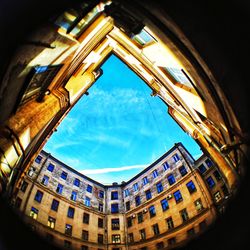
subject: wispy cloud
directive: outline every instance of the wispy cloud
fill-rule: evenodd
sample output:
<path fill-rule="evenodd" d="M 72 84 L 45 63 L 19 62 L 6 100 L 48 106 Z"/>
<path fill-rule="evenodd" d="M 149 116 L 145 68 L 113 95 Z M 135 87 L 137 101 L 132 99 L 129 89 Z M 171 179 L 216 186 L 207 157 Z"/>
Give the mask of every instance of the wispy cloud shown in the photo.
<path fill-rule="evenodd" d="M 97 174 L 109 173 L 118 172 L 127 171 L 133 169 L 143 169 L 149 165 L 133 165 L 131 166 L 126 166 L 115 168 L 108 168 L 92 169 L 87 169 L 80 171 L 81 173 L 86 175 Z"/>

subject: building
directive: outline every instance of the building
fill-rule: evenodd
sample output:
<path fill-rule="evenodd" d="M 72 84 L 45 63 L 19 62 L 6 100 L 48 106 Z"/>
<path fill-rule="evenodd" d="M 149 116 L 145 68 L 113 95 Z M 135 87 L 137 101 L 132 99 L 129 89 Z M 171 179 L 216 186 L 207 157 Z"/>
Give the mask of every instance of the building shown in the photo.
<path fill-rule="evenodd" d="M 128 181 L 120 184 L 114 182 L 112 185 L 104 185 L 95 181 L 71 168 L 44 151 L 40 152 L 23 177 L 13 202 L 19 214 L 33 229 L 51 242 L 60 246 L 71 249 L 87 249 L 91 250 L 104 249 L 117 250 L 134 249 L 167 249 L 185 244 L 186 242 L 199 235 L 216 220 L 218 214 L 223 213 L 221 204 L 228 198 L 229 194 L 225 180 L 219 170 L 209 158 L 204 155 L 196 162 L 181 143 L 177 143 L 167 152 L 155 162 Z"/>

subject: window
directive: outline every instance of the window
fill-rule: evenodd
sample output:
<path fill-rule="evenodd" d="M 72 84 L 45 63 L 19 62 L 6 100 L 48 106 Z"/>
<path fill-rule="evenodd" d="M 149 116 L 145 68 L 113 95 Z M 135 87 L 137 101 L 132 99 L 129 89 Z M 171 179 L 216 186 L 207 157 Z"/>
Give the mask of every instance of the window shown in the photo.
<path fill-rule="evenodd" d="M 120 230 L 120 227 L 119 218 L 114 218 L 116 219 L 111 219 L 111 226 L 112 230 Z"/>
<path fill-rule="evenodd" d="M 137 215 L 138 223 L 142 223 L 143 221 L 143 213 L 141 212 L 140 211 Z"/>
<path fill-rule="evenodd" d="M 196 188 L 193 182 L 194 181 L 189 181 L 186 185 L 188 189 L 190 194 L 194 193 L 196 190 Z"/>
<path fill-rule="evenodd" d="M 119 208 L 118 203 L 115 203 L 111 204 L 111 213 L 119 213 Z"/>
<path fill-rule="evenodd" d="M 103 204 L 101 203 L 99 203 L 98 210 L 99 212 L 103 212 Z"/>
<path fill-rule="evenodd" d="M 112 237 L 112 243 L 117 244 L 121 243 L 121 241 L 120 234 L 113 234 Z"/>
<path fill-rule="evenodd" d="M 84 204 L 89 207 L 91 206 L 91 202 L 89 196 L 88 198 L 86 195 Z"/>
<path fill-rule="evenodd" d="M 51 206 L 51 210 L 58 211 L 59 201 L 54 199 L 53 200 Z"/>
<path fill-rule="evenodd" d="M 42 192 L 39 190 L 37 190 L 37 192 L 34 198 L 34 200 L 40 203 L 41 203 L 43 196 L 43 192 Z"/>
<path fill-rule="evenodd" d="M 25 192 L 28 186 L 28 183 L 25 181 L 23 181 L 20 189 L 22 192 Z"/>
<path fill-rule="evenodd" d="M 203 205 L 201 199 L 197 199 L 194 203 L 195 207 L 197 211 L 198 212 L 202 210 L 203 209 Z"/>
<path fill-rule="evenodd" d="M 176 203 L 178 203 L 182 201 L 183 199 L 180 191 L 178 189 L 175 193 L 174 191 L 174 195 Z"/>
<path fill-rule="evenodd" d="M 68 209 L 67 216 L 69 218 L 74 218 L 74 214 L 75 210 L 73 207 L 69 207 Z"/>
<path fill-rule="evenodd" d="M 172 217 L 168 217 L 166 220 L 166 222 L 169 230 L 170 229 L 174 228 L 174 225 Z"/>
<path fill-rule="evenodd" d="M 72 201 L 76 201 L 77 197 L 77 192 L 76 191 L 72 191 L 71 195 L 71 199 Z"/>
<path fill-rule="evenodd" d="M 49 177 L 45 175 L 44 175 L 42 180 L 41 183 L 46 186 L 47 186 L 49 181 Z"/>
<path fill-rule="evenodd" d="M 133 243 L 134 241 L 134 237 L 133 233 L 129 233 L 128 236 L 128 241 L 129 243 Z"/>
<path fill-rule="evenodd" d="M 133 188 L 135 192 L 138 191 L 138 187 L 139 189 L 138 184 L 139 183 L 135 183 L 133 186 Z"/>
<path fill-rule="evenodd" d="M 128 211 L 130 210 L 130 201 L 128 201 L 125 203 L 126 211 Z"/>
<path fill-rule="evenodd" d="M 173 185 L 175 183 L 175 179 L 173 174 L 171 174 L 167 177 L 169 184 L 169 185 Z"/>
<path fill-rule="evenodd" d="M 154 178 L 158 177 L 158 172 L 156 168 L 152 173 L 153 178 Z"/>
<path fill-rule="evenodd" d="M 206 168 L 204 164 L 202 164 L 198 166 L 198 168 L 201 174 L 205 173 L 207 169 Z"/>
<path fill-rule="evenodd" d="M 146 175 L 144 178 L 143 176 L 143 185 L 146 185 L 148 183 L 148 179 Z"/>
<path fill-rule="evenodd" d="M 118 198 L 118 191 L 112 191 L 111 194 L 111 200 L 117 200 Z"/>
<path fill-rule="evenodd" d="M 81 250 L 88 250 L 89 249 L 88 246 L 84 245 L 82 245 L 81 248 Z"/>
<path fill-rule="evenodd" d="M 46 233 L 46 240 L 49 242 L 53 242 L 54 238 L 54 236 L 52 234 L 48 233 Z"/>
<path fill-rule="evenodd" d="M 72 236 L 72 225 L 68 224 L 66 224 L 65 227 L 65 234 L 69 236 Z"/>
<path fill-rule="evenodd" d="M 67 240 L 64 240 L 64 247 L 67 249 L 71 249 L 71 242 Z"/>
<path fill-rule="evenodd" d="M 180 211 L 180 214 L 183 222 L 187 221 L 189 218 L 188 214 L 186 209 L 184 209 Z"/>
<path fill-rule="evenodd" d="M 89 236 L 89 232 L 85 230 L 82 230 L 82 240 L 84 241 L 88 241 Z"/>
<path fill-rule="evenodd" d="M 50 162 L 47 168 L 48 171 L 53 172 L 55 166 L 51 163 Z"/>
<path fill-rule="evenodd" d="M 36 220 L 38 215 L 39 210 L 33 207 L 31 207 L 30 216 L 31 217 Z"/>
<path fill-rule="evenodd" d="M 163 168 L 165 172 L 168 168 L 169 170 L 169 166 L 168 162 L 166 162 L 163 164 Z"/>
<path fill-rule="evenodd" d="M 162 242 L 158 242 L 156 245 L 156 249 L 163 249 L 164 247 L 164 243 Z"/>
<path fill-rule="evenodd" d="M 173 237 L 171 239 L 170 237 L 167 241 L 169 246 L 170 245 L 174 245 L 176 243 L 176 239 L 177 238 Z"/>
<path fill-rule="evenodd" d="M 222 185 L 221 188 L 223 192 L 224 196 L 228 196 L 229 194 L 229 192 L 227 187 L 224 183 L 223 187 Z"/>
<path fill-rule="evenodd" d="M 131 227 L 132 225 L 132 217 L 128 217 L 127 220 L 127 227 Z"/>
<path fill-rule="evenodd" d="M 148 250 L 148 249 L 145 245 L 145 247 L 140 248 L 140 250 Z"/>
<path fill-rule="evenodd" d="M 83 213 L 83 223 L 88 224 L 89 224 L 89 220 L 90 216 L 88 213 Z"/>
<path fill-rule="evenodd" d="M 61 174 L 61 178 L 65 180 L 67 179 L 67 175 L 69 175 L 67 173 L 63 171 Z"/>
<path fill-rule="evenodd" d="M 54 229 L 56 220 L 55 218 L 49 216 L 48 218 L 48 222 L 47 223 L 48 227 L 49 227 L 53 229 Z"/>
<path fill-rule="evenodd" d="M 152 228 L 155 236 L 156 235 L 160 234 L 159 228 L 157 223 L 152 226 Z"/>
<path fill-rule="evenodd" d="M 87 190 L 86 188 L 87 192 L 92 193 L 92 189 L 93 189 L 91 185 L 87 185 Z"/>
<path fill-rule="evenodd" d="M 145 229 L 142 229 L 139 231 L 140 233 L 141 240 L 145 240 L 146 238 L 146 234 Z"/>
<path fill-rule="evenodd" d="M 99 190 L 99 198 L 103 199 L 104 197 L 104 191 L 103 190 Z"/>
<path fill-rule="evenodd" d="M 74 181 L 74 185 L 78 187 L 80 186 L 80 180 L 77 178 L 75 178 Z"/>
<path fill-rule="evenodd" d="M 40 164 L 42 159 L 42 156 L 38 155 L 35 160 L 36 163 Z"/>
<path fill-rule="evenodd" d="M 62 194 L 63 189 L 63 185 L 59 183 L 58 184 L 56 191 L 58 194 Z"/>
<path fill-rule="evenodd" d="M 189 237 L 193 237 L 195 235 L 195 231 L 194 228 L 192 228 L 188 230 L 187 233 L 188 238 Z"/>
<path fill-rule="evenodd" d="M 204 231 L 205 230 L 207 225 L 206 220 L 205 220 L 199 223 L 199 229 L 200 231 Z"/>
<path fill-rule="evenodd" d="M 222 197 L 219 191 L 218 190 L 215 194 L 214 192 L 214 198 L 216 203 L 218 203 L 222 198 Z"/>
<path fill-rule="evenodd" d="M 15 202 L 15 206 L 16 208 L 20 208 L 21 207 L 22 199 L 19 197 L 17 197 Z"/>
<path fill-rule="evenodd" d="M 210 175 L 206 180 L 207 183 L 211 189 L 215 186 L 215 183 L 212 177 Z"/>
<path fill-rule="evenodd" d="M 141 204 L 141 200 L 139 195 L 135 197 L 135 202 L 136 206 L 139 206 Z"/>
<path fill-rule="evenodd" d="M 215 170 L 213 173 L 213 174 L 217 181 L 220 181 L 222 179 L 221 175 L 218 170 Z"/>
<path fill-rule="evenodd" d="M 159 193 L 163 191 L 163 186 L 161 182 L 160 182 L 156 184 L 157 192 Z"/>
<path fill-rule="evenodd" d="M 148 200 L 152 198 L 152 195 L 150 189 L 148 191 L 147 189 L 145 193 L 146 195 L 146 199 Z"/>
<path fill-rule="evenodd" d="M 32 166 L 32 168 L 31 166 L 28 172 L 28 174 L 31 178 L 33 176 L 36 170 L 36 168 Z"/>
<path fill-rule="evenodd" d="M 172 157 L 175 162 L 178 162 L 180 159 L 178 154 L 174 154 L 173 157 Z"/>
<path fill-rule="evenodd" d="M 182 165 L 179 169 L 179 171 L 182 176 L 182 177 L 186 175 L 187 174 L 187 170 L 186 170 L 185 166 Z"/>
<path fill-rule="evenodd" d="M 142 29 L 142 30 L 139 34 L 135 35 L 132 39 L 138 43 L 139 45 L 144 46 L 153 42 L 154 40 L 154 38 L 144 29 Z"/>
<path fill-rule="evenodd" d="M 124 192 L 124 196 L 126 197 L 130 195 L 128 194 L 130 194 L 128 189 L 125 189 Z"/>
<path fill-rule="evenodd" d="M 161 201 L 162 210 L 165 211 L 169 209 L 169 207 L 168 202 L 166 198 L 165 198 L 162 200 Z"/>
<path fill-rule="evenodd" d="M 149 210 L 150 218 L 154 217 L 156 215 L 156 211 L 154 205 L 153 205 L 149 207 Z"/>
<path fill-rule="evenodd" d="M 213 163 L 212 162 L 209 158 L 205 160 L 206 165 L 209 167 L 213 166 Z"/>
<path fill-rule="evenodd" d="M 103 234 L 98 234 L 98 242 L 99 244 L 103 244 L 104 239 Z"/>
<path fill-rule="evenodd" d="M 99 228 L 103 228 L 103 219 L 102 218 L 98 218 L 98 226 Z"/>

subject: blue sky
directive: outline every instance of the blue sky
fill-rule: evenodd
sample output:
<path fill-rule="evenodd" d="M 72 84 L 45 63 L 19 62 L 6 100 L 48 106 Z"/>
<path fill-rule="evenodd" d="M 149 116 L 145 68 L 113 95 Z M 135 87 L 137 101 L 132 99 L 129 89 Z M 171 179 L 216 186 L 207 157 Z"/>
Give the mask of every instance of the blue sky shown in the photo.
<path fill-rule="evenodd" d="M 51 153 L 54 156 L 80 172 L 104 184 L 108 184 L 115 182 L 127 181 L 157 159 L 167 151 L 177 142 L 182 142 L 195 159 L 202 154 L 200 148 L 196 143 L 188 134 L 186 134 L 168 114 L 166 105 L 157 97 L 151 97 L 151 89 L 126 65 L 119 59 L 113 55 L 102 65 L 103 74 L 89 90 L 89 96 L 84 95 L 69 113 L 45 145 L 44 150 Z"/>

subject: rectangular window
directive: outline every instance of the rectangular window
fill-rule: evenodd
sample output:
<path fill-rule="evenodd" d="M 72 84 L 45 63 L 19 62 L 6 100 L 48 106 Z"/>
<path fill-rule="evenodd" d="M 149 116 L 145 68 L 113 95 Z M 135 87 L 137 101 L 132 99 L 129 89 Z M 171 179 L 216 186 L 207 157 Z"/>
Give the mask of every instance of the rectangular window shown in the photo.
<path fill-rule="evenodd" d="M 159 235 L 160 233 L 159 228 L 157 223 L 152 226 L 152 227 L 154 234 L 155 235 Z"/>
<path fill-rule="evenodd" d="M 42 156 L 38 155 L 35 160 L 36 163 L 40 164 L 42 159 Z"/>
<path fill-rule="evenodd" d="M 189 218 L 188 214 L 186 209 L 184 209 L 180 211 L 180 213 L 183 223 L 187 221 Z"/>
<path fill-rule="evenodd" d="M 41 203 L 43 196 L 43 192 L 42 192 L 39 190 L 37 190 L 36 195 L 35 194 L 34 200 L 40 203 Z"/>
<path fill-rule="evenodd" d="M 174 154 L 173 157 L 172 157 L 175 162 L 178 162 L 180 159 L 178 154 Z"/>
<path fill-rule="evenodd" d="M 204 164 L 202 164 L 198 166 L 199 171 L 201 174 L 205 173 L 207 169 L 206 168 Z"/>
<path fill-rule="evenodd" d="M 133 186 L 133 188 L 135 192 L 138 191 L 138 183 L 135 183 Z"/>
<path fill-rule="evenodd" d="M 132 225 L 132 217 L 128 217 L 127 220 L 127 227 L 131 227 Z"/>
<path fill-rule="evenodd" d="M 209 176 L 206 180 L 207 184 L 208 184 L 210 189 L 211 189 L 215 186 L 215 182 L 211 176 Z"/>
<path fill-rule="evenodd" d="M 89 220 L 90 216 L 88 213 L 83 213 L 83 223 L 88 224 L 89 224 Z"/>
<path fill-rule="evenodd" d="M 53 200 L 51 206 L 51 210 L 58 211 L 59 201 L 54 199 Z"/>
<path fill-rule="evenodd" d="M 154 178 L 158 177 L 158 172 L 156 168 L 152 173 L 153 178 Z"/>
<path fill-rule="evenodd" d="M 53 172 L 55 165 L 54 165 L 51 163 L 50 162 L 47 168 L 48 171 Z"/>
<path fill-rule="evenodd" d="M 88 198 L 86 195 L 84 204 L 89 207 L 91 206 L 91 202 L 89 196 Z"/>
<path fill-rule="evenodd" d="M 89 232 L 85 230 L 82 230 L 82 240 L 84 241 L 88 241 L 89 236 Z"/>
<path fill-rule="evenodd" d="M 63 171 L 61 174 L 61 178 L 65 180 L 67 179 L 67 175 L 69 174 Z"/>
<path fill-rule="evenodd" d="M 185 167 L 185 166 L 182 165 L 179 169 L 179 171 L 183 178 L 187 173 L 187 171 Z"/>
<path fill-rule="evenodd" d="M 113 244 L 117 244 L 121 243 L 121 239 L 120 234 L 113 234 L 112 237 L 112 242 Z"/>
<path fill-rule="evenodd" d="M 49 216 L 48 218 L 48 222 L 47 223 L 48 227 L 52 228 L 53 230 L 55 227 L 56 219 L 52 217 Z"/>
<path fill-rule="evenodd" d="M 68 224 L 66 224 L 65 227 L 65 234 L 69 236 L 72 236 L 72 225 Z"/>
<path fill-rule="evenodd" d="M 160 182 L 156 184 L 157 192 L 160 193 L 163 191 L 163 186 L 161 182 Z"/>
<path fill-rule="evenodd" d="M 87 192 L 92 193 L 92 189 L 93 189 L 91 185 L 87 185 L 87 190 L 86 188 Z"/>
<path fill-rule="evenodd" d="M 210 168 L 212 165 L 213 167 L 213 163 L 212 162 L 209 158 L 205 160 L 206 165 Z"/>
<path fill-rule="evenodd" d="M 101 203 L 99 203 L 98 210 L 99 212 L 103 212 L 103 204 Z"/>
<path fill-rule="evenodd" d="M 221 188 L 223 192 L 224 196 L 228 196 L 229 195 L 229 191 L 226 185 L 224 184 L 225 185 L 221 186 Z"/>
<path fill-rule="evenodd" d="M 202 210 L 203 210 L 203 205 L 201 199 L 200 198 L 198 199 L 194 202 L 195 207 L 197 211 L 198 212 Z"/>
<path fill-rule="evenodd" d="M 72 249 L 71 248 L 72 243 L 70 241 L 66 240 L 64 240 L 64 248 L 68 249 Z"/>
<path fill-rule="evenodd" d="M 183 199 L 180 191 L 178 189 L 175 193 L 174 191 L 174 195 L 176 203 L 178 203 L 182 201 Z"/>
<path fill-rule="evenodd" d="M 215 170 L 213 173 L 213 174 L 217 181 L 220 181 L 222 179 L 221 175 L 218 170 Z"/>
<path fill-rule="evenodd" d="M 99 190 L 99 198 L 103 199 L 104 197 L 104 191 L 103 190 Z"/>
<path fill-rule="evenodd" d="M 189 181 L 186 185 L 189 192 L 191 194 L 195 192 L 196 192 L 196 188 L 193 182 L 194 181 Z"/>
<path fill-rule="evenodd" d="M 169 246 L 170 244 L 170 246 L 176 244 L 176 239 L 177 238 L 174 237 L 170 238 L 167 240 Z"/>
<path fill-rule="evenodd" d="M 139 206 L 141 204 L 141 200 L 139 195 L 135 197 L 135 202 L 136 206 Z"/>
<path fill-rule="evenodd" d="M 103 244 L 104 238 L 103 234 L 98 234 L 98 242 L 99 244 Z"/>
<path fill-rule="evenodd" d="M 31 207 L 30 216 L 31 217 L 36 220 L 38 215 L 39 210 L 33 207 Z"/>
<path fill-rule="evenodd" d="M 172 217 L 168 217 L 166 220 L 167 225 L 168 229 L 170 229 L 174 228 L 174 223 Z"/>
<path fill-rule="evenodd" d="M 68 209 L 67 216 L 69 218 L 74 218 L 74 214 L 75 210 L 73 207 L 69 207 Z"/>
<path fill-rule="evenodd" d="M 80 186 L 80 180 L 77 178 L 75 178 L 74 181 L 74 185 L 78 187 Z"/>
<path fill-rule="evenodd" d="M 32 168 L 31 166 L 28 172 L 28 176 L 32 177 L 34 174 L 36 170 L 36 168 L 32 166 Z"/>
<path fill-rule="evenodd" d="M 195 232 L 194 228 L 190 228 L 192 229 L 187 230 L 187 236 L 190 238 L 194 236 L 195 236 Z"/>
<path fill-rule="evenodd" d="M 146 185 L 148 183 L 148 179 L 146 175 L 143 179 L 143 185 Z"/>
<path fill-rule="evenodd" d="M 134 237 L 133 233 L 129 233 L 128 236 L 128 241 L 129 243 L 133 243 L 134 241 Z"/>
<path fill-rule="evenodd" d="M 152 195 L 150 189 L 145 191 L 146 197 L 147 201 L 148 200 L 152 198 Z"/>
<path fill-rule="evenodd" d="M 162 211 L 165 211 L 169 209 L 169 205 L 167 199 L 165 198 L 162 200 L 161 201 Z"/>
<path fill-rule="evenodd" d="M 199 229 L 200 231 L 204 231 L 206 229 L 207 225 L 206 220 L 205 220 L 199 223 Z"/>
<path fill-rule="evenodd" d="M 125 203 L 126 211 L 128 211 L 130 210 L 130 201 L 128 201 Z"/>
<path fill-rule="evenodd" d="M 46 186 L 47 186 L 49 181 L 49 177 L 45 175 L 44 175 L 42 180 L 41 183 Z"/>
<path fill-rule="evenodd" d="M 99 228 L 103 228 L 103 219 L 102 218 L 98 218 L 98 226 Z"/>
<path fill-rule="evenodd" d="M 130 195 L 128 194 L 130 194 L 128 189 L 125 189 L 124 192 L 124 196 L 126 197 Z"/>
<path fill-rule="evenodd" d="M 175 178 L 173 174 L 169 174 L 171 175 L 168 175 L 167 180 L 168 178 L 169 185 L 173 185 L 175 182 Z"/>
<path fill-rule="evenodd" d="M 143 213 L 141 212 L 140 211 L 137 215 L 138 223 L 142 223 L 143 221 Z"/>
<path fill-rule="evenodd" d="M 16 197 L 15 206 L 16 208 L 20 208 L 21 207 L 22 199 L 20 197 Z"/>
<path fill-rule="evenodd" d="M 158 250 L 159 249 L 163 249 L 164 247 L 164 243 L 162 242 L 158 242 L 156 245 L 156 249 Z"/>
<path fill-rule="evenodd" d="M 141 240 L 145 240 L 146 238 L 146 234 L 145 229 L 141 229 L 140 232 L 140 234 Z"/>
<path fill-rule="evenodd" d="M 25 181 L 23 181 L 20 189 L 22 192 L 25 192 L 28 186 L 28 183 Z"/>
<path fill-rule="evenodd" d="M 81 250 L 89 250 L 88 246 L 84 245 L 82 245 L 81 248 Z"/>
<path fill-rule="evenodd" d="M 71 199 L 72 201 L 76 201 L 77 197 L 77 192 L 76 191 L 72 191 L 71 195 Z"/>
<path fill-rule="evenodd" d="M 221 201 L 222 197 L 219 191 L 218 190 L 215 194 L 214 192 L 214 198 L 216 203 L 219 203 L 217 202 Z"/>
<path fill-rule="evenodd" d="M 112 191 L 111 194 L 111 200 L 117 200 L 118 198 L 118 191 Z"/>
<path fill-rule="evenodd" d="M 116 219 L 111 219 L 111 226 L 112 230 L 120 230 L 120 227 L 119 218 L 114 218 Z"/>
<path fill-rule="evenodd" d="M 63 185 L 59 183 L 58 184 L 58 185 L 56 189 L 56 191 L 58 194 L 62 194 L 63 189 Z"/>
<path fill-rule="evenodd" d="M 165 172 L 168 168 L 169 170 L 169 166 L 168 162 L 166 162 L 163 164 L 163 168 Z"/>
<path fill-rule="evenodd" d="M 149 207 L 149 210 L 150 218 L 154 217 L 156 215 L 156 211 L 154 205 L 153 205 Z"/>
<path fill-rule="evenodd" d="M 132 39 L 138 43 L 139 45 L 144 46 L 148 44 L 151 44 L 154 40 L 154 38 L 144 29 L 142 29 L 142 30 L 139 34 L 135 35 Z"/>
<path fill-rule="evenodd" d="M 111 213 L 119 213 L 119 204 L 117 203 L 113 203 L 115 204 L 111 204 Z"/>

